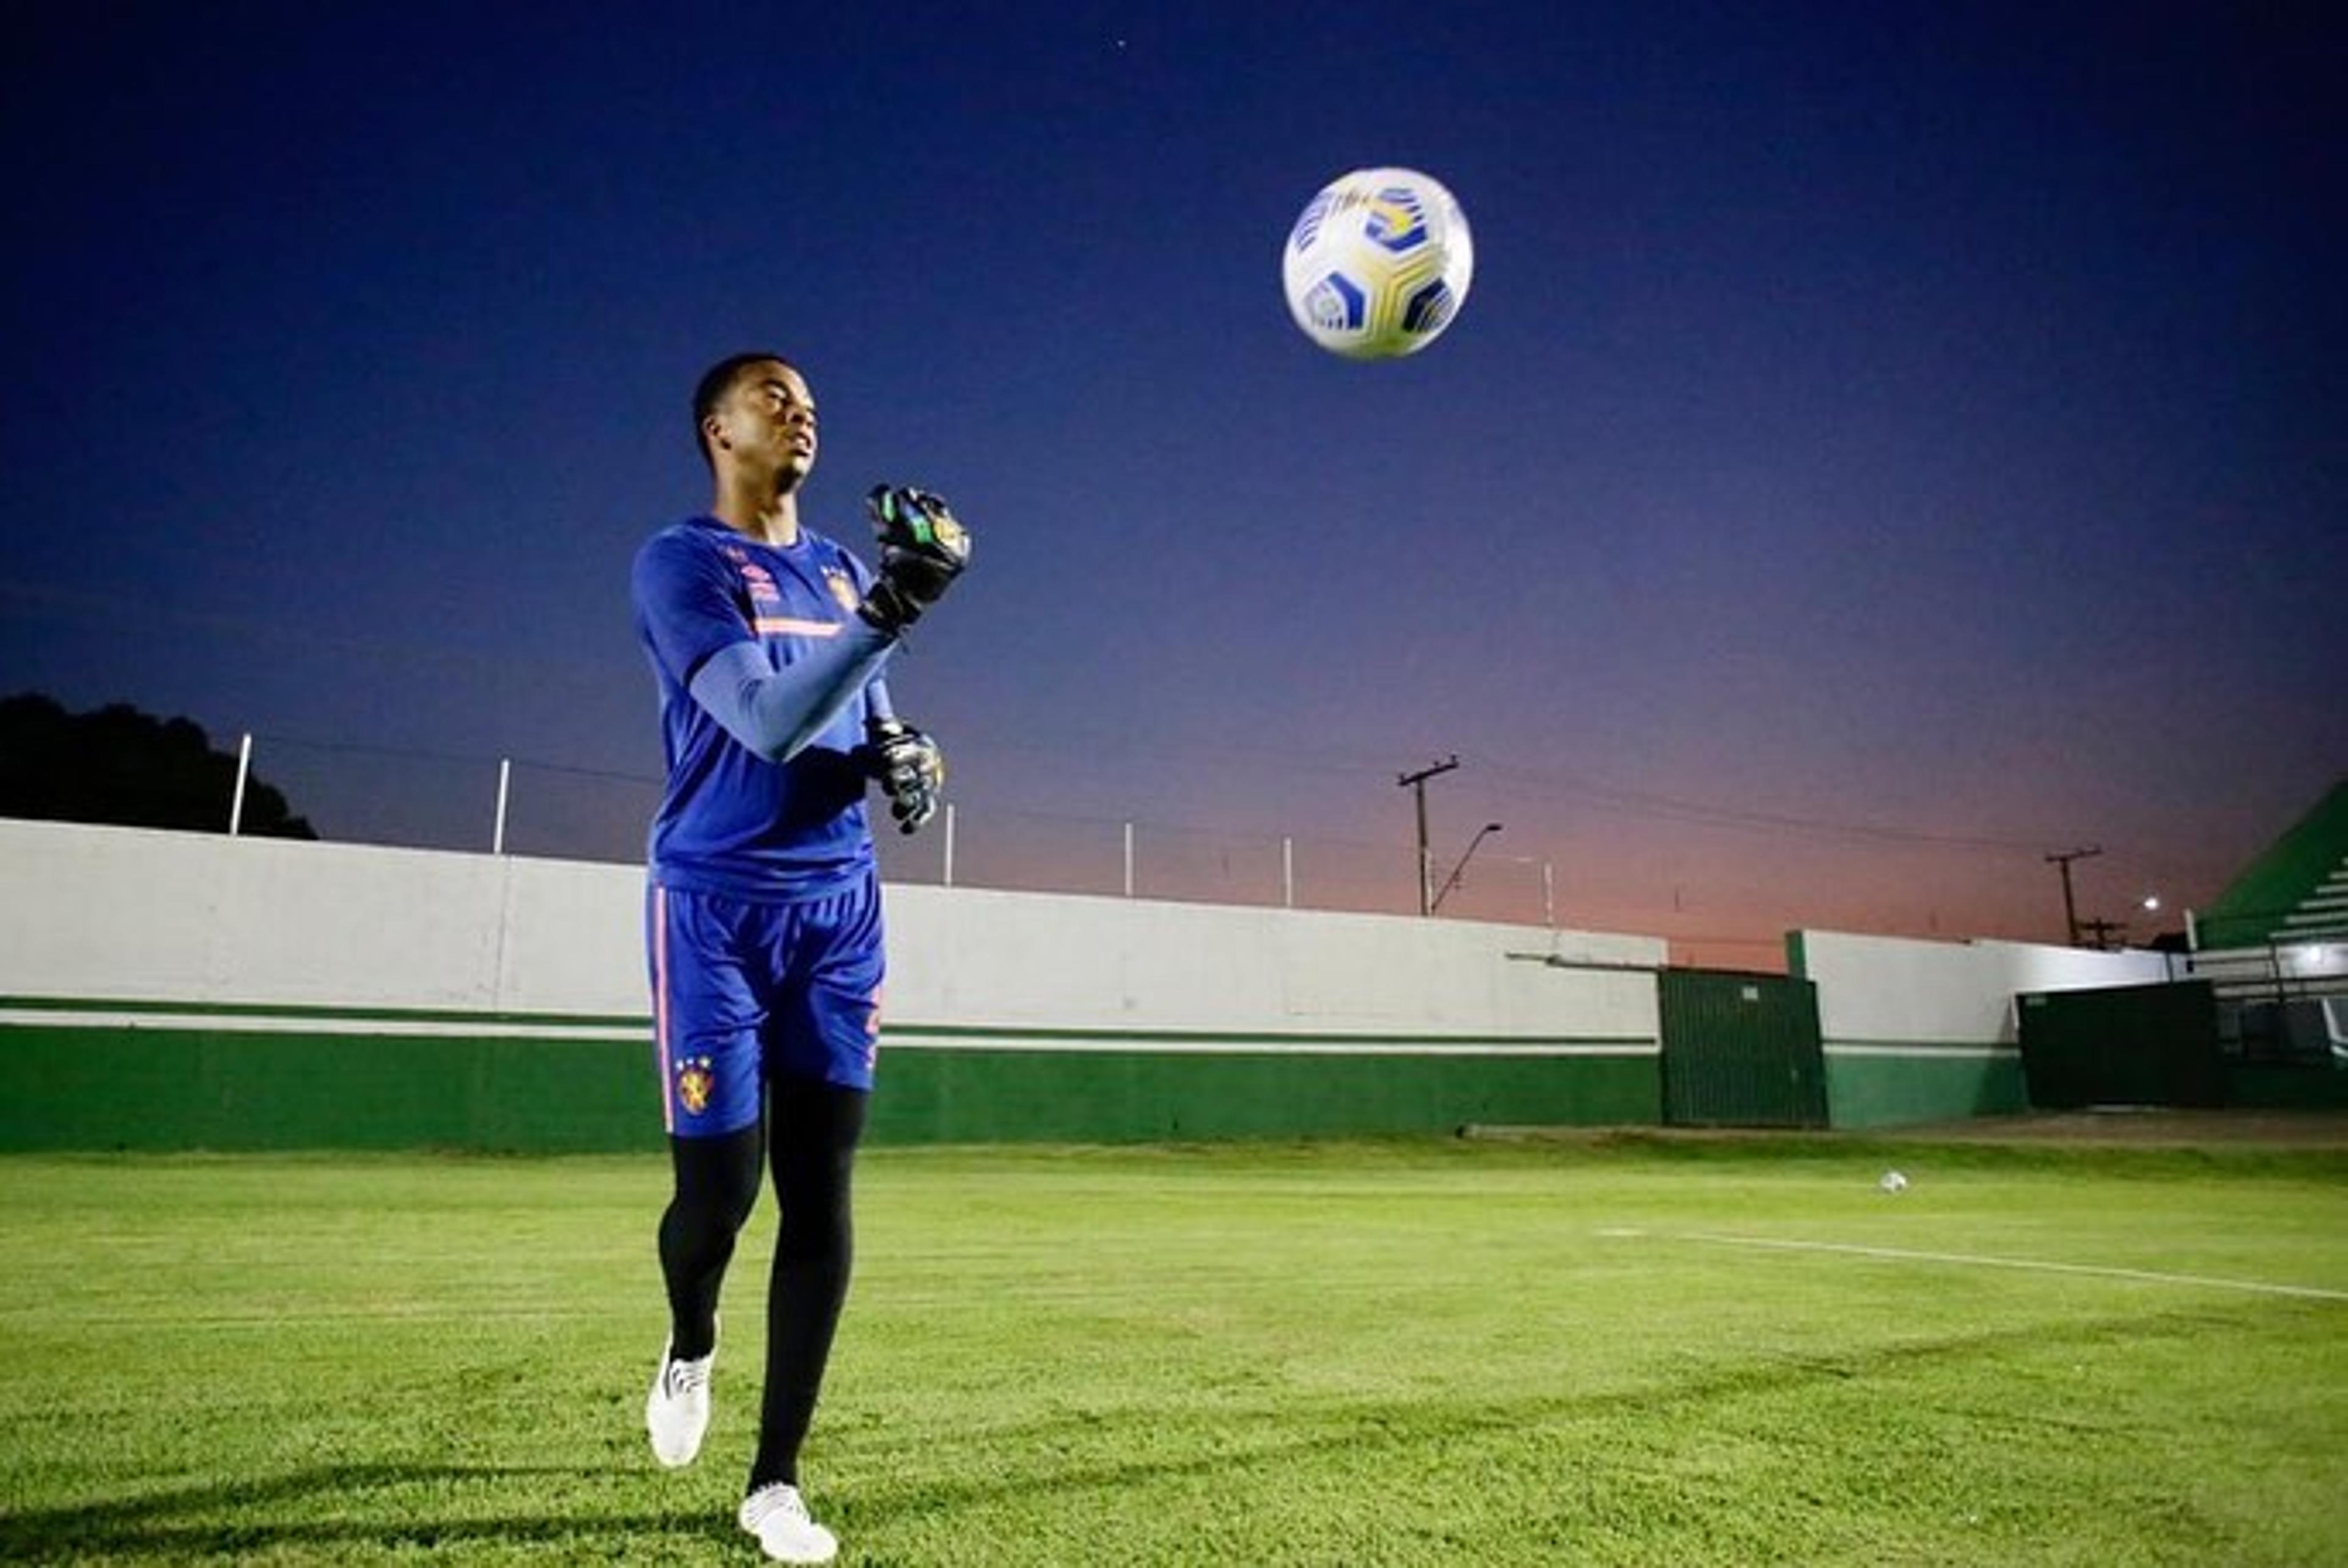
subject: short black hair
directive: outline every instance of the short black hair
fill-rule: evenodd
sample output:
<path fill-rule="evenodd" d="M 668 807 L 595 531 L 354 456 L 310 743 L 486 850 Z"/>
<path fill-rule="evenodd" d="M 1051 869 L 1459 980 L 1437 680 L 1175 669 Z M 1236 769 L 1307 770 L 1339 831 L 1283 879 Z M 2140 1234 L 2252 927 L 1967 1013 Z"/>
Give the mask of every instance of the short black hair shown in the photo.
<path fill-rule="evenodd" d="M 776 362 L 799 374 L 796 367 L 780 354 L 767 351 L 747 351 L 728 355 L 708 368 L 697 382 L 693 397 L 693 415 L 695 445 L 705 463 L 714 469 L 714 461 L 702 426 L 749 366 Z"/>

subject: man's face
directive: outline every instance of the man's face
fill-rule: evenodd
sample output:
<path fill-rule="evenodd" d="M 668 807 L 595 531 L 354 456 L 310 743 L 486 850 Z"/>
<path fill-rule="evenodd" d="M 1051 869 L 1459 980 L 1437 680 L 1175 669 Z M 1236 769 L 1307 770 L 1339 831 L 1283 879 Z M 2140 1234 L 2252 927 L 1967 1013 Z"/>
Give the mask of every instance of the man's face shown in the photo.
<path fill-rule="evenodd" d="M 818 446 L 816 405 L 806 383 L 796 371 L 778 361 L 764 361 L 746 366 L 710 418 L 709 440 L 715 461 L 756 477 L 773 476 L 778 492 L 794 489 L 813 468 Z"/>

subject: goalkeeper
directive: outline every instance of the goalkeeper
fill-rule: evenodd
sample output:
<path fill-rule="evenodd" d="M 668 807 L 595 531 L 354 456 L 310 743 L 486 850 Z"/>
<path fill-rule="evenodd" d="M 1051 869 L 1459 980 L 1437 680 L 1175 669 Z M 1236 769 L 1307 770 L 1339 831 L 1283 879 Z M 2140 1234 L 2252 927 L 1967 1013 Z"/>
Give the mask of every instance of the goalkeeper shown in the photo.
<path fill-rule="evenodd" d="M 667 1467 L 692 1461 L 708 1425 L 720 1284 L 763 1180 L 770 1173 L 782 1219 L 770 1281 L 759 1442 L 736 1519 L 774 1561 L 825 1563 L 838 1544 L 801 1501 L 798 1466 L 850 1277 L 850 1174 L 873 1080 L 884 958 L 877 868 L 862 800 L 876 783 L 901 830 L 913 832 L 936 811 L 944 770 L 936 745 L 894 715 L 882 672 L 906 630 L 947 590 L 968 559 L 969 539 L 942 500 L 914 489 L 880 487 L 867 502 L 878 534 L 878 572 L 799 521 L 798 494 L 818 454 L 816 405 L 803 375 L 776 354 L 732 355 L 705 374 L 693 398 L 697 438 L 715 481 L 711 511 L 661 529 L 636 554 L 632 583 L 634 620 L 658 688 L 667 784 L 651 829 L 646 931 L 655 1035 L 675 1186 L 657 1234 L 671 1327 L 644 1410 L 652 1450 Z"/>

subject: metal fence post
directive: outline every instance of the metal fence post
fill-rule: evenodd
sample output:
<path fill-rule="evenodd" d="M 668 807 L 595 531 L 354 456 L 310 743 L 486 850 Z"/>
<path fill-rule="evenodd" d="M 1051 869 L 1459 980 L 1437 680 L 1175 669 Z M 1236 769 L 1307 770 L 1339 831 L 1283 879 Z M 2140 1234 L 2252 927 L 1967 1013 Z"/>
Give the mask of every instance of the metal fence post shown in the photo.
<path fill-rule="evenodd" d="M 1293 840 L 1292 836 L 1282 835 L 1282 907 L 1293 909 L 1294 904 Z"/>
<path fill-rule="evenodd" d="M 499 758 L 499 776 L 492 851 L 493 855 L 504 854 L 505 835 L 510 792 L 510 758 Z"/>
<path fill-rule="evenodd" d="M 249 731 L 242 734 L 228 831 L 231 837 L 239 835 L 252 747 L 252 735 Z"/>
<path fill-rule="evenodd" d="M 956 810 L 955 804 L 950 801 L 944 807 L 942 885 L 950 888 L 953 885 Z"/>
<path fill-rule="evenodd" d="M 1129 898 L 1134 896 L 1135 886 L 1134 823 L 1128 819 L 1123 825 L 1123 895 Z"/>

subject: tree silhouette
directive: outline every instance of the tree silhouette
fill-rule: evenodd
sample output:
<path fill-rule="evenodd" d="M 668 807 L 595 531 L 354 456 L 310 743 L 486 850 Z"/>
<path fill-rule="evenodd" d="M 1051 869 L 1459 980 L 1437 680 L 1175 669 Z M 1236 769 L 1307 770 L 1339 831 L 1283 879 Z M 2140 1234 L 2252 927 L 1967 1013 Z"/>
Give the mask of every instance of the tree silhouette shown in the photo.
<path fill-rule="evenodd" d="M 126 703 L 113 703 L 85 714 L 74 714 L 43 693 L 24 693 L 0 700 L 0 815 L 225 833 L 234 793 L 236 756 L 213 748 L 203 728 L 184 717 L 161 721 Z M 314 839 L 318 835 L 304 818 L 292 815 L 283 792 L 248 775 L 239 831 L 256 835 Z"/>

